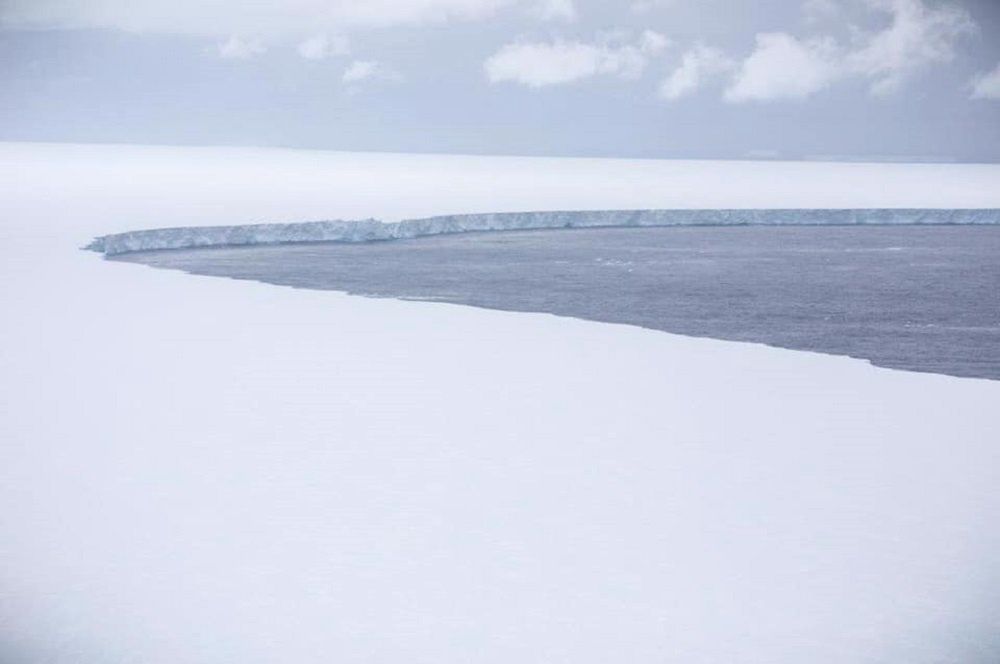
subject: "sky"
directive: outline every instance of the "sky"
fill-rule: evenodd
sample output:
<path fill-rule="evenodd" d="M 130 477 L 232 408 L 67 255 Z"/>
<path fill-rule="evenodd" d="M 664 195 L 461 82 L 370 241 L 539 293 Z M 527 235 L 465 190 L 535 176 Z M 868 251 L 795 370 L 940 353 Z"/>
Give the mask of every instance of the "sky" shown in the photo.
<path fill-rule="evenodd" d="M 612 157 L 1000 162 L 1000 0 L 431 0 L 0 0 L 0 140 L 203 145 L 246 145 L 348 150 Z"/>

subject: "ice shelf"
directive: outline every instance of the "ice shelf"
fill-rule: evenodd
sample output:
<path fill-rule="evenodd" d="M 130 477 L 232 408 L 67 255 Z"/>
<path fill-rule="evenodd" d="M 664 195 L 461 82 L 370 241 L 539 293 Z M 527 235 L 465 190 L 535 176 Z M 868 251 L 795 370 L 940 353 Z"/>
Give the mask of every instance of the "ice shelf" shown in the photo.
<path fill-rule="evenodd" d="M 321 242 L 357 243 L 406 239 L 437 235 L 471 232 L 568 228 L 687 226 L 783 225 L 972 225 L 1000 224 L 1000 209 L 917 209 L 884 208 L 880 209 L 674 209 L 652 210 L 562 211 L 450 215 L 385 223 L 375 219 L 321 221 L 292 223 L 168 228 L 133 231 L 97 237 L 86 248 L 110 256 L 130 252 L 220 246 Z"/>

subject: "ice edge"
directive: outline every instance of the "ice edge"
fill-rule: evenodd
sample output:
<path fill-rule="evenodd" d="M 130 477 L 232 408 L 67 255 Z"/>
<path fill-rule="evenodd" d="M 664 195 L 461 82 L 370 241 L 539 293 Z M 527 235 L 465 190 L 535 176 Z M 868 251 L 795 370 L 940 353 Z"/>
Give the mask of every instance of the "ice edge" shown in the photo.
<path fill-rule="evenodd" d="M 207 247 L 319 242 L 359 243 L 405 239 L 468 232 L 570 228 L 686 226 L 789 225 L 983 225 L 1000 224 L 1000 209 L 934 209 L 872 208 L 868 209 L 684 209 L 526 212 L 447 215 L 387 223 L 374 219 L 348 221 L 342 220 L 290 223 L 168 228 L 131 231 L 97 237 L 84 248 L 111 256 L 130 252 Z"/>

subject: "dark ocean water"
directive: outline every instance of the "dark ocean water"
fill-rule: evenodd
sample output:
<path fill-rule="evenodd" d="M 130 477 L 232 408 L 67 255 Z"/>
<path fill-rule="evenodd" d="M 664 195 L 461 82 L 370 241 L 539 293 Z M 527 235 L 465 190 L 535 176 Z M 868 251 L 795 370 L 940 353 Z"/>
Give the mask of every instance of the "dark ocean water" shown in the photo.
<path fill-rule="evenodd" d="M 114 259 L 165 268 L 314 289 L 338 290 L 366 296 L 441 301 L 512 311 L 544 312 L 593 320 L 629 324 L 687 335 L 753 342 L 868 359 L 878 366 L 1000 380 L 1000 226 L 778 227 L 625 228 L 472 233 L 363 244 L 330 243 L 180 250 L 124 254 Z"/>

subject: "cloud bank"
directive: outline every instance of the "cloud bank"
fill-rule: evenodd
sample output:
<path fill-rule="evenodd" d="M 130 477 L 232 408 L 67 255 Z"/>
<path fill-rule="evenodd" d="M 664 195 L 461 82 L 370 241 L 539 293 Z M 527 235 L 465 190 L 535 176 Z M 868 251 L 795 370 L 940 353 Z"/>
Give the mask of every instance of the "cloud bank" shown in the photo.
<path fill-rule="evenodd" d="M 929 7 L 920 0 L 868 0 L 874 7 L 891 14 L 891 23 L 889 27 L 864 39 L 860 47 L 848 53 L 844 63 L 847 73 L 865 76 L 871 80 L 870 91 L 877 96 L 897 91 L 906 79 L 928 65 L 951 61 L 955 54 L 955 44 L 958 38 L 975 32 L 976 26 L 968 12 L 957 4 L 943 4 Z"/>
<path fill-rule="evenodd" d="M 772 30 L 755 35 L 753 50 L 741 53 L 696 41 L 659 83 L 659 96 L 675 102 L 715 83 L 723 100 L 736 103 L 804 100 L 846 80 L 864 81 L 873 97 L 893 94 L 928 67 L 953 61 L 959 40 L 977 30 L 969 13 L 953 0 L 852 0 L 850 7 L 867 7 L 869 18 L 885 27 L 866 31 L 846 23 L 848 3 L 838 0 L 788 0 L 798 6 L 802 18 L 800 35 L 796 30 Z M 106 29 L 197 36 L 211 39 L 220 58 L 249 61 L 280 45 L 294 49 L 304 60 L 319 61 L 350 52 L 347 37 L 353 30 L 488 20 L 508 11 L 532 23 L 555 21 L 571 24 L 583 16 L 575 0 L 253 0 L 27 0 L 0 0 L 0 28 Z M 668 44 L 667 38 L 650 28 L 636 38 L 620 32 L 598 33 L 597 38 L 561 37 L 513 41 L 502 46 L 482 63 L 487 79 L 494 83 L 513 83 L 535 88 L 573 83 L 599 76 L 638 79 Z M 682 5 L 680 0 L 635 0 L 621 4 L 622 13 L 645 17 Z M 972 82 L 972 97 L 993 99 L 995 84 L 988 73 Z M 834 28 L 850 32 L 850 37 L 835 37 Z M 652 18 L 642 20 L 653 27 Z"/>
<path fill-rule="evenodd" d="M 842 44 L 829 35 L 818 35 L 801 38 L 785 32 L 761 33 L 757 35 L 754 51 L 734 65 L 734 58 L 717 49 L 699 46 L 685 53 L 676 69 L 666 78 L 661 87 L 661 96 L 671 101 L 690 94 L 714 78 L 727 74 L 732 75 L 723 93 L 724 100 L 732 103 L 801 100 L 826 89 L 839 80 L 858 78 L 868 81 L 870 94 L 882 96 L 897 92 L 907 80 L 930 66 L 951 61 L 955 55 L 955 46 L 959 39 L 974 32 L 976 27 L 969 13 L 958 5 L 942 4 L 930 7 L 921 0 L 866 0 L 871 9 L 889 17 L 889 25 L 882 30 L 866 33 L 857 31 L 849 44 Z M 814 1 L 803 6 L 808 23 L 814 22 L 821 7 L 824 16 L 833 16 L 834 4 Z"/>

